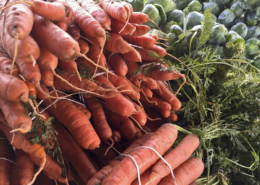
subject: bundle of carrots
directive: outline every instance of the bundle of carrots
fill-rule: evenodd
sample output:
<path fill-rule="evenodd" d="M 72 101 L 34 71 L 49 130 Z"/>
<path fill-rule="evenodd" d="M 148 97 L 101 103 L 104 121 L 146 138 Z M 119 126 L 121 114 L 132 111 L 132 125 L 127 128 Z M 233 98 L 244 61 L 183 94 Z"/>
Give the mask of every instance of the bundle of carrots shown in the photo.
<path fill-rule="evenodd" d="M 203 164 L 198 158 L 189 158 L 199 144 L 198 138 L 192 135 L 186 137 L 175 149 L 171 148 L 177 136 L 177 129 L 171 124 L 163 124 L 167 121 L 177 122 L 177 116 L 175 112 L 181 108 L 181 104 L 176 95 L 167 85 L 167 81 L 182 78 L 186 83 L 185 76 L 171 69 L 162 58 L 167 54 L 165 49 L 159 46 L 159 38 L 155 35 L 149 34 L 150 28 L 142 24 L 150 20 L 146 14 L 133 12 L 132 6 L 126 2 L 111 0 L 100 0 L 98 4 L 95 0 L 84 0 L 24 1 L 11 0 L 1 1 L 0 88 L 0 147 L 0 167 L 3 178 L 0 178 L 0 184 L 52 184 L 52 179 L 57 183 L 67 183 L 72 180 L 80 184 L 87 184 L 122 185 L 143 183 L 150 184 L 190 184 L 199 177 L 203 170 Z M 35 165 L 39 167 L 34 175 Z M 168 164 L 164 163 L 163 155 Z M 15 148 L 14 152 L 9 143 Z"/>

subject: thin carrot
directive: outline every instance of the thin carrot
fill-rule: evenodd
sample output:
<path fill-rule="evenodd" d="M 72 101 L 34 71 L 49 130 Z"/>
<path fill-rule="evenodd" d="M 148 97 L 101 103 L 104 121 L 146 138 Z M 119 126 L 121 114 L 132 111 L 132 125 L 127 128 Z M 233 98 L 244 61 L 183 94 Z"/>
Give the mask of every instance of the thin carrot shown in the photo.
<path fill-rule="evenodd" d="M 132 34 L 132 36 L 141 36 L 149 32 L 151 29 L 149 26 L 144 25 L 132 24 L 133 25 L 137 28 L 136 29 Z"/>
<path fill-rule="evenodd" d="M 133 12 L 130 17 L 129 21 L 130 23 L 134 23 L 139 24 L 146 23 L 149 19 L 148 15 L 145 14 L 140 12 Z"/>
<path fill-rule="evenodd" d="M 163 118 L 167 118 L 171 115 L 171 111 L 169 110 L 156 108 L 155 109 Z"/>
<path fill-rule="evenodd" d="M 150 90 L 152 89 L 150 89 L 146 86 L 143 84 L 141 84 L 141 87 L 140 87 L 145 95 L 146 96 L 149 98 L 152 98 L 153 96 L 153 92 Z"/>
<path fill-rule="evenodd" d="M 6 160 L 0 159 L 0 177 L 1 175 L 0 184 L 3 185 L 8 185 L 10 184 L 9 179 L 9 173 L 11 166 L 11 162 Z M 0 141 L 0 157 L 3 158 L 10 159 L 10 153 L 11 153 L 9 141 L 7 139 L 4 133 L 0 130 L 0 136 L 2 139 Z"/>
<path fill-rule="evenodd" d="M 150 107 L 154 107 L 158 108 L 162 110 L 171 110 L 171 105 L 167 102 L 163 100 L 162 100 L 159 98 L 154 96 L 148 100 L 150 100 L 150 102 L 155 102 L 153 103 L 149 103 L 142 94 L 140 99 L 142 103 L 143 102 L 146 106 Z"/>
<path fill-rule="evenodd" d="M 153 79 L 145 76 L 143 76 L 142 79 L 142 83 L 149 88 L 153 90 L 156 89 L 160 88 L 159 87 L 156 80 Z"/>
<path fill-rule="evenodd" d="M 146 35 L 141 35 L 143 36 L 125 36 L 124 39 L 125 40 L 130 43 L 134 45 L 135 45 L 148 49 L 153 48 L 153 45 L 154 47 L 156 41 L 155 40 L 154 38 Z"/>
<path fill-rule="evenodd" d="M 111 18 L 111 32 L 121 35 L 130 35 L 135 31 L 136 27 L 125 21 L 121 21 L 116 19 Z"/>
<path fill-rule="evenodd" d="M 77 23 L 73 23 L 68 27 L 67 32 L 73 39 L 78 40 L 80 37 L 80 30 L 76 24 Z"/>
<path fill-rule="evenodd" d="M 94 98 L 85 98 L 85 104 L 91 112 L 92 114 L 92 121 L 95 129 L 97 133 L 102 140 L 107 140 L 112 137 L 112 131 L 110 127 L 107 122 L 106 118 L 105 113 L 102 106 L 100 102 Z"/>
<path fill-rule="evenodd" d="M 124 60 L 119 54 L 110 52 L 109 51 L 105 51 L 104 53 L 107 59 L 107 60 L 111 66 L 115 71 L 116 75 L 121 76 L 125 76 L 127 73 L 128 69 L 126 64 Z"/>
<path fill-rule="evenodd" d="M 88 53 L 89 49 L 89 46 L 87 42 L 81 38 L 82 39 L 78 39 L 79 47 L 80 47 L 80 51 L 83 55 L 84 54 Z"/>
<path fill-rule="evenodd" d="M 176 122 L 178 119 L 177 115 L 172 111 L 171 110 L 170 116 L 167 118 L 171 121 Z"/>

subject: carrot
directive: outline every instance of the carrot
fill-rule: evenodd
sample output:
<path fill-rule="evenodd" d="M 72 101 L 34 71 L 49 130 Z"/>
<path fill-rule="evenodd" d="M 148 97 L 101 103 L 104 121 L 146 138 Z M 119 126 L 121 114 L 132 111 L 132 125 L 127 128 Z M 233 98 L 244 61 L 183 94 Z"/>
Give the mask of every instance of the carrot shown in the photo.
<path fill-rule="evenodd" d="M 164 118 L 168 118 L 171 114 L 171 111 L 169 110 L 164 110 L 157 108 L 154 109 Z"/>
<path fill-rule="evenodd" d="M 156 62 L 159 60 L 156 56 L 156 58 L 151 55 L 153 54 L 151 50 L 146 49 L 138 47 L 134 47 L 136 50 L 140 55 L 143 61 L 152 62 Z"/>
<path fill-rule="evenodd" d="M 67 1 L 68 5 L 72 8 L 75 13 L 75 21 L 82 31 L 91 36 L 92 37 L 105 37 L 105 31 L 101 26 L 99 22 L 92 17 L 90 13 L 85 10 L 75 1 Z"/>
<path fill-rule="evenodd" d="M 141 35 L 143 36 L 125 36 L 124 39 L 125 40 L 130 43 L 134 45 L 135 45 L 148 49 L 153 48 L 155 46 L 155 42 L 156 42 L 154 38 L 146 35 Z"/>
<path fill-rule="evenodd" d="M 47 87 L 42 83 L 40 85 L 42 90 L 46 93 L 44 94 L 40 91 L 39 90 L 36 94 L 37 98 L 41 99 L 42 100 L 46 100 L 50 97 L 46 96 L 49 95 L 49 91 Z"/>
<path fill-rule="evenodd" d="M 131 115 L 136 112 L 136 111 L 132 102 L 127 99 L 121 94 L 117 94 L 112 98 L 106 98 L 102 100 L 105 102 L 106 109 L 107 108 L 112 111 L 115 112 L 124 117 L 127 117 Z M 102 75 L 99 76 L 94 79 L 96 80 L 109 85 L 112 86 L 111 82 L 107 81 L 107 79 Z"/>
<path fill-rule="evenodd" d="M 132 34 L 132 36 L 141 36 L 149 32 L 151 29 L 149 26 L 144 25 L 132 24 L 132 25 L 136 27 L 136 29 Z"/>
<path fill-rule="evenodd" d="M 176 122 L 178 118 L 176 114 L 172 111 L 171 110 L 170 115 L 168 118 L 170 121 Z"/>
<path fill-rule="evenodd" d="M 150 90 L 152 89 L 150 89 L 146 86 L 142 84 L 141 83 L 141 87 L 139 88 L 141 88 L 143 92 L 146 97 L 151 98 L 153 97 L 153 92 Z"/>
<path fill-rule="evenodd" d="M 92 15 L 94 19 L 95 19 L 99 22 L 103 29 L 110 31 L 111 30 L 110 25 L 111 27 L 111 21 L 109 16 L 108 15 L 95 1 L 91 0 L 84 0 L 82 1 L 81 1 L 80 5 Z"/>
<path fill-rule="evenodd" d="M 100 0 L 99 2 L 104 11 L 110 16 L 115 19 L 123 21 L 126 21 L 128 16 L 129 16 L 129 14 L 125 7 L 119 2 L 118 2 L 111 0 Z"/>
<path fill-rule="evenodd" d="M 137 178 L 137 171 L 136 167 L 131 158 L 127 157 L 126 157 L 114 168 L 104 180 L 102 184 L 105 185 L 110 185 L 117 184 L 115 185 L 126 184 L 130 184 L 133 180 Z M 175 126 L 171 124 L 165 124 L 158 129 L 143 145 L 144 146 L 150 147 L 155 149 L 160 155 L 164 154 L 171 146 L 173 144 L 177 137 L 177 130 Z M 145 148 L 139 148 L 129 153 L 135 160 L 139 168 L 139 170 L 141 174 L 153 164 L 158 160 L 159 156 L 153 152 L 149 149 Z"/>
<path fill-rule="evenodd" d="M 94 149 L 98 147 L 100 143 L 100 140 L 97 135 L 91 124 L 86 116 L 80 111 L 78 109 L 75 105 L 68 100 L 64 99 L 57 101 L 56 105 L 56 109 L 52 106 L 47 109 L 47 113 L 48 112 L 52 115 L 69 130 L 72 135 L 79 144 L 82 147 L 86 149 Z M 50 103 L 46 101 L 44 101 L 42 105 L 46 108 L 46 107 L 50 105 Z M 58 92 L 59 96 L 61 96 L 60 92 L 59 94 Z"/>
<path fill-rule="evenodd" d="M 53 181 L 47 177 L 44 173 L 40 173 L 38 177 L 35 182 L 35 185 L 53 185 Z"/>
<path fill-rule="evenodd" d="M 74 23 L 75 19 L 75 14 L 73 10 L 66 4 L 68 3 L 63 3 L 65 7 L 66 12 L 66 16 L 61 19 L 57 21 L 54 21 L 54 23 L 62 29 L 62 30 L 67 31 L 68 27 L 73 23 Z"/>
<path fill-rule="evenodd" d="M 142 71 L 139 70 L 139 65 L 137 63 L 126 61 L 126 64 L 128 68 L 128 75 L 130 75 L 132 79 L 131 81 L 135 79 L 136 78 L 142 80 L 144 75 L 143 75 Z"/>
<path fill-rule="evenodd" d="M 39 16 L 35 15 L 34 24 L 31 34 L 36 41 L 40 45 L 49 51 L 60 59 L 64 61 L 72 61 L 77 57 L 77 53 L 79 53 L 80 49 L 78 44 L 75 40 L 70 37 L 70 35 L 65 32 L 57 26 L 50 21 L 43 18 Z"/>
<path fill-rule="evenodd" d="M 105 113 L 101 104 L 99 101 L 93 98 L 85 98 L 85 104 L 91 112 L 92 114 L 93 120 L 92 122 L 97 133 L 102 140 L 107 140 L 112 137 L 112 131 L 110 127 L 107 122 L 106 118 Z"/>
<path fill-rule="evenodd" d="M 136 132 L 137 134 L 134 124 L 129 118 L 123 117 L 120 115 L 116 113 L 114 113 L 108 110 L 105 110 L 106 114 L 106 117 L 108 121 L 111 126 L 115 127 L 116 130 L 119 131 L 122 136 L 128 140 L 134 140 L 136 137 Z"/>
<path fill-rule="evenodd" d="M 41 79 L 43 83 L 47 86 L 52 87 L 54 82 L 54 76 L 53 71 L 57 68 L 58 62 L 58 58 L 51 53 L 47 50 L 46 49 L 41 47 L 40 49 L 41 51 L 40 57 L 38 58 L 37 63 L 39 66 L 41 74 Z"/>
<path fill-rule="evenodd" d="M 98 160 L 109 161 L 109 162 L 117 157 L 117 155 L 114 150 L 108 150 L 107 152 L 107 150 L 109 146 L 108 144 L 102 141 L 99 148 L 90 151 L 93 155 L 94 153 L 95 158 L 98 158 Z"/>
<path fill-rule="evenodd" d="M 130 51 L 126 53 L 121 53 L 121 56 L 127 60 L 131 62 L 142 62 L 142 60 L 141 55 L 135 50 L 131 50 L 133 51 Z"/>
<path fill-rule="evenodd" d="M 161 81 L 157 81 L 158 85 L 159 85 L 159 89 L 157 90 L 156 91 L 159 96 L 166 101 L 171 104 L 173 110 L 178 111 L 181 107 L 181 103 L 178 99 L 174 94 L 173 92 L 169 90 L 167 86 Z"/>
<path fill-rule="evenodd" d="M 179 185 L 186 185 L 191 183 L 198 178 L 199 178 L 202 173 L 204 169 L 204 165 L 202 161 L 198 158 L 194 157 L 189 159 L 183 163 L 177 168 L 174 171 L 176 182 Z M 158 185 L 172 185 L 174 182 L 173 177 L 170 175 L 169 175 L 161 181 Z"/>
<path fill-rule="evenodd" d="M 139 24 L 146 23 L 149 19 L 148 15 L 145 14 L 140 12 L 133 12 L 130 17 L 129 21 L 130 23 L 134 23 Z"/>
<path fill-rule="evenodd" d="M 118 53 L 126 53 L 132 51 L 133 49 L 127 42 L 123 40 L 123 38 L 119 35 L 114 33 L 110 33 L 110 38 L 111 36 L 110 40 L 107 40 L 105 45 L 105 49 L 111 52 Z"/>
<path fill-rule="evenodd" d="M 84 54 L 88 53 L 89 49 L 89 45 L 88 44 L 85 40 L 81 39 L 78 39 L 79 46 L 80 48 L 80 52 Z"/>
<path fill-rule="evenodd" d="M 91 117 L 91 112 L 83 105 L 78 103 L 72 102 L 88 119 L 92 118 Z M 72 100 L 77 101 L 75 99 Z M 70 99 L 72 99 L 71 97 Z"/>
<path fill-rule="evenodd" d="M 14 5 L 6 11 L 6 15 L 5 26 L 9 35 L 13 38 L 21 39 L 25 39 L 30 33 L 33 25 L 33 21 L 34 19 L 32 10 L 27 5 L 23 4 L 18 4 Z"/>
<path fill-rule="evenodd" d="M 170 165 L 173 169 L 177 168 L 180 165 L 186 161 L 192 154 L 195 151 L 199 144 L 199 140 L 197 136 L 193 135 L 188 135 L 180 142 L 178 146 L 168 153 L 164 158 Z M 164 161 L 160 160 L 153 166 L 151 173 L 149 182 L 152 184 L 158 184 L 160 181 L 162 179 L 168 175 L 170 174 L 170 169 Z M 193 181 L 190 182 L 184 184 L 188 184 L 192 182 Z M 192 180 L 194 181 L 195 179 Z"/>
<path fill-rule="evenodd" d="M 18 166 L 14 164 L 11 164 L 10 175 L 9 173 L 10 179 L 10 185 L 17 185 L 21 184 L 19 182 L 20 180 L 18 175 L 17 175 L 19 172 Z"/>
<path fill-rule="evenodd" d="M 59 123 L 55 123 L 56 128 L 55 126 L 57 132 L 59 133 L 57 137 L 59 144 L 63 154 L 70 162 L 79 174 L 82 179 L 83 179 L 86 184 L 90 178 L 96 173 L 96 170 L 82 150 L 70 135 Z"/>
<path fill-rule="evenodd" d="M 73 23 L 68 27 L 67 32 L 73 39 L 78 40 L 80 37 L 80 30 L 76 24 L 74 23 Z"/>
<path fill-rule="evenodd" d="M 156 89 L 160 88 L 159 87 L 156 80 L 154 80 L 151 78 L 144 76 L 142 78 L 142 83 L 149 88 L 153 90 Z"/>
<path fill-rule="evenodd" d="M 9 172 L 11 167 L 11 163 L 9 161 L 2 159 L 0 159 L 0 177 L 1 175 L 0 181 L 0 185 L 9 185 Z M 5 134 L 0 130 L 0 139 L 1 137 L 0 144 L 0 158 L 3 158 L 10 159 L 10 155 L 11 151 L 10 145 L 7 139 L 6 138 Z"/>
<path fill-rule="evenodd" d="M 149 108 L 145 106 L 144 105 L 144 109 L 147 115 L 148 117 L 149 115 L 150 120 L 149 118 L 148 123 L 149 121 L 156 125 L 158 127 L 159 127 L 167 122 L 167 120 L 161 117 L 162 116 L 158 114 L 153 108 Z"/>
<path fill-rule="evenodd" d="M 119 132 L 115 130 L 113 131 L 112 132 L 112 139 L 115 144 L 119 143 L 121 140 L 121 136 L 120 132 Z"/>
<path fill-rule="evenodd" d="M 159 56 L 164 57 L 167 53 L 165 49 L 159 46 L 155 45 L 150 48 L 146 48 L 149 49 L 154 52 L 158 54 Z"/>
<path fill-rule="evenodd" d="M 152 121 L 148 120 L 145 125 L 144 128 L 146 131 L 147 129 L 146 128 L 150 129 L 147 131 L 151 130 L 150 131 L 154 132 L 160 128 Z M 146 178 L 147 176 L 149 175 L 145 175 Z M 148 178 L 147 182 L 148 180 L 149 182 L 149 177 Z M 143 176 L 142 179 L 143 181 Z M 146 172 L 144 173 L 146 174 Z"/>
<path fill-rule="evenodd" d="M 30 159 L 29 155 L 28 155 L 23 151 L 18 149 L 17 148 L 16 153 L 17 166 L 19 170 L 20 184 L 22 185 L 26 185 L 30 183 L 33 177 L 34 173 L 34 164 L 32 160 Z"/>
<path fill-rule="evenodd" d="M 58 66 L 67 72 L 72 73 L 78 73 L 77 64 L 75 61 L 66 62 L 66 61 L 59 60 L 58 65 Z M 79 74 L 76 75 L 80 76 Z"/>
<path fill-rule="evenodd" d="M 133 114 L 132 117 L 142 126 L 144 126 L 146 124 L 147 120 L 146 114 L 145 113 L 143 109 L 135 103 L 134 104 L 137 111 L 138 109 L 139 113 L 137 114 Z"/>
<path fill-rule="evenodd" d="M 107 60 L 111 66 L 115 71 L 116 75 L 120 76 L 124 76 L 126 75 L 128 70 L 127 65 L 126 65 L 124 60 L 119 54 L 110 52 L 109 51 L 105 51 L 104 53 L 107 59 Z"/>
<path fill-rule="evenodd" d="M 151 101 L 149 102 L 147 101 L 143 95 L 142 94 L 140 99 L 142 103 L 143 102 L 146 106 L 151 107 L 155 107 L 162 110 L 171 110 L 171 106 L 168 102 L 164 101 L 157 97 L 155 97 L 155 96 L 149 99 Z M 155 103 L 150 103 L 150 102 L 154 102 Z"/>
<path fill-rule="evenodd" d="M 102 65 L 100 66 L 106 67 L 106 59 L 103 53 L 102 53 L 100 48 L 95 46 L 90 46 L 89 48 L 89 52 L 87 54 L 88 58 L 89 58 L 97 64 Z M 100 58 L 99 56 L 100 54 Z"/>
<path fill-rule="evenodd" d="M 136 27 L 125 21 L 121 21 L 116 19 L 111 18 L 111 32 L 121 35 L 130 35 L 135 31 Z"/>
<path fill-rule="evenodd" d="M 0 71 L 4 73 L 9 74 L 11 73 L 12 63 L 12 61 L 2 47 L 1 45 L 0 48 Z M 12 75 L 15 76 L 17 76 L 20 72 L 20 71 L 17 65 L 15 63 L 12 70 Z"/>
<path fill-rule="evenodd" d="M 144 34 L 146 35 L 154 38 L 156 42 L 157 42 L 159 38 L 158 39 L 158 35 L 154 34 L 152 34 L 146 33 L 148 34 Z"/>
<path fill-rule="evenodd" d="M 93 37 L 88 35 L 84 33 L 82 33 L 83 37 L 81 38 L 83 38 L 93 45 L 94 46 L 102 47 L 104 45 L 105 41 L 106 38 L 104 37 Z"/>

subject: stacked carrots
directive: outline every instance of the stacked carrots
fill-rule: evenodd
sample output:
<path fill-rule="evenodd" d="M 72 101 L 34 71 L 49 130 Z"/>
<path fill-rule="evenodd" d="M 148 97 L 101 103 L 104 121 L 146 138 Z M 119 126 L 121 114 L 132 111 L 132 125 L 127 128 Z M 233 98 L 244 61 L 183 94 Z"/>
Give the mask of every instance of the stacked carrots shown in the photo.
<path fill-rule="evenodd" d="M 175 112 L 181 108 L 181 104 L 176 95 L 168 86 L 166 81 L 182 78 L 186 83 L 185 76 L 171 69 L 162 59 L 167 54 L 165 49 L 156 45 L 159 38 L 155 35 L 149 34 L 150 28 L 143 24 L 150 20 L 147 15 L 134 12 L 131 5 L 123 1 L 105 0 L 100 0 L 98 5 L 95 0 L 82 0 L 24 1 L 10 0 L 6 3 L 1 0 L 1 13 L 0 76 L 0 167 L 3 178 L 0 178 L 0 184 L 52 184 L 52 179 L 59 183 L 67 183 L 74 180 L 78 184 L 86 184 L 123 185 L 138 184 L 138 170 L 140 174 L 142 183 L 155 184 L 174 184 L 173 180 L 182 185 L 191 183 L 199 177 L 203 170 L 203 163 L 197 158 L 188 159 L 200 143 L 196 136 L 187 136 L 175 149 L 171 148 L 177 138 L 177 129 L 171 124 L 163 124 L 167 121 L 177 122 L 177 116 Z M 156 153 L 152 152 L 150 148 L 155 150 L 166 159 L 176 175 L 174 180 L 171 175 L 171 170 Z M 15 147 L 15 152 L 9 147 L 8 143 Z M 34 175 L 35 164 L 39 167 Z M 111 148 L 117 148 L 117 154 Z M 134 161 L 139 166 L 137 171 Z M 116 158 L 118 155 L 125 158 Z M 120 146 L 127 143 L 126 147 Z"/>

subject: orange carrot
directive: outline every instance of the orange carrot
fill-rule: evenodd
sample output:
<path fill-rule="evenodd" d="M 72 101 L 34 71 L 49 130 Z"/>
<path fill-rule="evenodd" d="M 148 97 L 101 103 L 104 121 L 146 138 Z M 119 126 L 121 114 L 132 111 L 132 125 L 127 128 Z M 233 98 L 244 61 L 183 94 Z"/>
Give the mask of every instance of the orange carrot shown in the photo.
<path fill-rule="evenodd" d="M 152 52 L 151 54 L 152 51 L 150 50 L 138 47 L 135 47 L 135 48 L 139 53 L 140 54 L 143 61 L 152 62 L 156 62 L 159 60 L 156 56 L 156 58 L 152 56 Z"/>
<path fill-rule="evenodd" d="M 67 31 L 68 27 L 73 23 L 74 23 L 75 19 L 75 14 L 73 10 L 66 4 L 68 3 L 63 3 L 65 7 L 66 11 L 66 16 L 63 18 L 57 21 L 54 21 L 54 23 L 62 29 L 62 30 Z"/>
<path fill-rule="evenodd" d="M 99 2 L 104 11 L 110 16 L 115 19 L 123 21 L 126 21 L 129 14 L 125 7 L 119 2 L 118 2 L 111 0 L 100 0 Z"/>
<path fill-rule="evenodd" d="M 127 60 L 131 62 L 142 62 L 142 60 L 141 56 L 136 50 L 132 50 L 132 51 L 125 53 L 121 53 L 121 56 Z"/>
<path fill-rule="evenodd" d="M 11 164 L 10 175 L 9 173 L 10 179 L 10 185 L 17 185 L 21 184 L 19 182 L 20 180 L 18 175 L 17 175 L 19 172 L 18 166 L 14 164 Z"/>
<path fill-rule="evenodd" d="M 82 179 L 83 179 L 86 184 L 96 172 L 96 170 L 86 155 L 74 140 L 70 135 L 59 123 L 55 123 L 55 127 L 57 132 L 59 133 L 57 137 L 59 144 L 63 154 L 70 162 L 79 174 Z"/>
<path fill-rule="evenodd" d="M 58 66 L 67 72 L 72 73 L 77 73 L 78 69 L 77 68 L 77 63 L 74 61 L 67 62 L 65 61 L 59 60 L 58 62 Z"/>
<path fill-rule="evenodd" d="M 75 106 L 89 119 L 91 118 L 91 113 L 86 107 L 84 104 L 82 104 L 73 98 L 71 97 L 68 99 L 74 100 L 72 101 L 71 101 L 74 105 Z M 79 103 L 76 103 L 77 102 Z"/>
<path fill-rule="evenodd" d="M 50 97 L 46 96 L 49 95 L 49 91 L 47 87 L 42 83 L 40 85 L 41 89 L 46 93 L 44 95 L 42 92 L 38 91 L 36 94 L 37 98 L 41 99 L 42 100 L 46 100 Z"/>
<path fill-rule="evenodd" d="M 112 137 L 112 131 L 110 127 L 107 122 L 106 118 L 105 113 L 102 106 L 100 102 L 94 98 L 84 98 L 85 104 L 90 111 L 91 111 L 93 119 L 92 119 L 93 121 L 92 122 L 97 133 L 102 140 L 107 140 Z"/>
<path fill-rule="evenodd" d="M 30 183 L 34 175 L 34 164 L 32 160 L 30 159 L 29 155 L 28 155 L 23 151 L 18 149 L 17 148 L 16 153 L 17 166 L 19 170 L 20 184 L 22 185 L 26 185 Z"/>
<path fill-rule="evenodd" d="M 31 33 L 34 38 L 37 42 L 40 45 L 49 51 L 60 59 L 64 61 L 73 61 L 77 56 L 77 54 L 80 50 L 78 43 L 75 40 L 71 38 L 69 34 L 64 31 L 50 21 L 43 18 L 39 16 L 35 15 L 34 21 L 34 25 Z"/>
<path fill-rule="evenodd" d="M 146 124 L 147 120 L 146 114 L 142 108 L 134 102 L 133 102 L 135 106 L 135 108 L 138 112 L 137 114 L 133 114 L 132 117 L 142 126 L 144 126 Z"/>
<path fill-rule="evenodd" d="M 137 171 L 136 167 L 131 158 L 127 157 L 126 157 L 114 168 L 104 180 L 102 184 L 105 185 L 121 185 L 130 184 L 133 180 L 137 178 Z M 172 145 L 176 139 L 177 137 L 177 130 L 175 126 L 171 124 L 165 124 L 159 128 L 143 145 L 144 146 L 150 147 L 155 149 L 160 155 L 163 155 Z M 159 159 L 159 156 L 149 149 L 145 148 L 139 148 L 129 153 L 135 160 L 139 168 L 139 170 L 141 174 L 145 171 L 153 164 Z"/>
<path fill-rule="evenodd" d="M 164 110 L 166 109 L 162 110 L 164 109 L 155 108 L 155 109 L 163 118 L 167 118 L 171 115 L 171 111 L 169 110 Z"/>
<path fill-rule="evenodd" d="M 11 167 L 11 163 L 9 161 L 1 159 L 0 162 L 0 177 L 1 175 L 0 181 L 0 185 L 8 185 L 10 184 L 9 179 L 9 172 Z M 4 133 L 0 130 L 0 139 L 1 137 L 0 144 L 0 157 L 3 158 L 10 159 L 11 161 L 10 156 L 11 150 L 10 145 Z"/>
<path fill-rule="evenodd" d="M 167 86 L 161 81 L 157 81 L 158 84 L 160 89 L 157 89 L 156 91 L 159 96 L 166 101 L 171 104 L 173 110 L 178 111 L 181 107 L 181 103 L 178 99 L 174 94 L 173 92 L 169 90 Z"/>
<path fill-rule="evenodd" d="M 191 183 L 198 178 L 199 178 L 202 173 L 204 169 L 204 163 L 198 158 L 194 157 L 189 159 L 183 163 L 177 168 L 174 171 L 176 182 L 179 185 L 186 185 Z M 161 181 L 158 185 L 172 185 L 174 182 L 172 175 L 169 175 Z"/>
<path fill-rule="evenodd" d="M 1 87 L 0 92 L 0 96 L 5 99 L 13 101 L 17 101 L 21 100 L 24 102 L 28 102 L 29 90 L 26 84 L 21 80 L 15 77 L 9 75 L 2 72 L 0 72 L 0 81 Z"/>
<path fill-rule="evenodd" d="M 80 30 L 76 24 L 74 23 L 73 23 L 68 27 L 67 32 L 73 39 L 78 40 L 80 37 Z"/>
<path fill-rule="evenodd" d="M 145 14 L 140 12 L 133 12 L 130 17 L 129 21 L 130 23 L 134 23 L 139 24 L 146 23 L 149 19 L 148 15 Z"/>
<path fill-rule="evenodd" d="M 0 71 L 7 74 L 10 74 L 11 72 L 12 61 L 2 47 L 1 45 L 0 47 Z M 12 70 L 12 76 L 17 76 L 20 72 L 20 71 L 17 65 L 15 63 Z"/>
<path fill-rule="evenodd" d="M 143 91 L 146 97 L 147 95 L 148 98 L 152 98 L 153 96 L 153 92 L 150 90 L 152 89 L 150 89 L 146 86 L 142 84 L 141 83 L 141 87 L 140 87 Z"/>
<path fill-rule="evenodd" d="M 176 122 L 178 118 L 176 114 L 172 111 L 171 110 L 170 116 L 167 118 L 171 121 Z"/>
<path fill-rule="evenodd" d="M 53 181 L 47 177 L 44 173 L 40 173 L 40 174 L 36 180 L 35 183 L 35 185 L 53 185 Z M 58 182 L 57 182 L 58 184 L 60 183 Z"/>
<path fill-rule="evenodd" d="M 149 32 L 151 29 L 149 26 L 144 25 L 132 24 L 133 25 L 137 28 L 136 29 L 133 33 L 132 36 L 141 36 Z"/>
<path fill-rule="evenodd" d="M 102 141 L 99 148 L 98 148 L 94 150 L 89 151 L 96 156 L 95 157 L 101 160 L 108 161 L 110 161 L 116 158 L 117 157 L 117 153 L 113 150 L 108 150 L 107 152 L 107 150 L 109 146 L 108 144 Z"/>
<path fill-rule="evenodd" d="M 153 90 L 156 89 L 160 88 L 159 87 L 156 80 L 154 80 L 151 78 L 144 76 L 143 75 L 142 82 L 143 84 L 149 88 Z"/>
<path fill-rule="evenodd" d="M 121 136 L 120 132 L 119 132 L 115 130 L 113 131 L 112 132 L 112 139 L 115 144 L 119 143 L 121 140 Z"/>
<path fill-rule="evenodd" d="M 102 65 L 100 66 L 106 67 L 106 59 L 103 53 L 102 53 L 100 48 L 95 46 L 90 46 L 89 48 L 89 52 L 87 54 L 88 58 L 89 58 L 97 64 Z M 100 58 L 99 56 L 100 54 Z"/>
<path fill-rule="evenodd" d="M 112 111 L 115 112 L 124 117 L 127 117 L 131 115 L 136 112 L 136 111 L 132 102 L 127 99 L 121 94 L 120 93 L 111 98 L 106 98 L 102 100 L 105 102 L 106 109 L 107 108 Z M 110 82 L 102 75 L 99 76 L 94 79 L 103 83 L 108 84 L 108 85 L 113 86 L 111 82 Z"/>
<path fill-rule="evenodd" d="M 94 149 L 98 147 L 100 143 L 100 140 L 97 135 L 94 129 L 86 116 L 74 106 L 75 105 L 68 100 L 64 99 L 58 101 L 55 105 L 56 105 L 56 109 L 52 106 L 47 109 L 47 113 L 48 112 L 52 115 L 69 130 L 72 135 L 79 144 L 82 147 L 86 149 Z M 50 105 L 50 103 L 46 101 L 44 101 L 42 106 L 46 107 Z M 58 92 L 59 96 L 63 96 L 59 93 Z"/>
<path fill-rule="evenodd" d="M 131 35 L 135 30 L 136 29 L 135 26 L 131 25 L 132 24 L 125 22 L 127 21 L 122 21 L 115 19 L 111 18 L 111 32 L 121 35 Z"/>
<path fill-rule="evenodd" d="M 164 57 L 167 53 L 165 49 L 159 46 L 155 45 L 154 46 L 150 48 L 146 48 L 149 49 L 154 52 L 158 54 L 159 56 Z"/>
<path fill-rule="evenodd" d="M 146 33 L 148 34 L 144 34 L 146 35 L 154 38 L 156 42 L 157 42 L 159 38 L 158 39 L 158 35 L 154 34 L 152 34 Z"/>
<path fill-rule="evenodd" d="M 107 59 L 107 60 L 111 66 L 115 71 L 116 75 L 120 76 L 124 76 L 126 75 L 128 70 L 127 65 L 126 65 L 124 60 L 119 54 L 110 52 L 109 51 L 105 51 L 104 53 Z"/>
<path fill-rule="evenodd" d="M 111 30 L 110 25 L 111 27 L 111 22 L 110 18 L 106 12 L 93 0 L 84 0 L 80 2 L 80 5 L 86 10 L 99 22 L 103 29 L 110 31 Z"/>
<path fill-rule="evenodd" d="M 89 45 L 88 44 L 85 40 L 81 39 L 78 39 L 79 47 L 80 47 L 80 51 L 83 55 L 84 54 L 88 53 L 89 49 Z"/>
<path fill-rule="evenodd" d="M 171 110 L 171 106 L 168 102 L 164 101 L 157 97 L 155 97 L 155 96 L 149 99 L 151 101 L 149 102 L 147 101 L 143 95 L 142 94 L 140 99 L 142 103 L 143 102 L 146 106 L 150 107 L 154 107 L 158 108 L 162 110 Z M 150 103 L 150 102 L 154 102 L 155 103 Z"/>
<path fill-rule="evenodd" d="M 134 45 L 135 45 L 148 49 L 153 48 L 154 45 L 155 47 L 155 42 L 156 42 L 154 38 L 146 35 L 141 35 L 143 36 L 125 36 L 124 39 L 125 40 L 130 43 Z"/>
<path fill-rule="evenodd" d="M 110 38 L 111 36 L 110 40 L 107 40 L 105 45 L 105 49 L 111 52 L 118 53 L 126 53 L 132 51 L 133 49 L 127 42 L 123 40 L 123 38 L 119 35 L 114 33 L 110 33 Z"/>
<path fill-rule="evenodd" d="M 94 46 L 102 47 L 104 45 L 105 41 L 106 38 L 104 37 L 93 37 L 84 33 L 82 33 L 83 37 L 90 43 Z"/>

